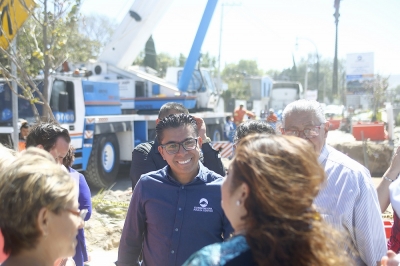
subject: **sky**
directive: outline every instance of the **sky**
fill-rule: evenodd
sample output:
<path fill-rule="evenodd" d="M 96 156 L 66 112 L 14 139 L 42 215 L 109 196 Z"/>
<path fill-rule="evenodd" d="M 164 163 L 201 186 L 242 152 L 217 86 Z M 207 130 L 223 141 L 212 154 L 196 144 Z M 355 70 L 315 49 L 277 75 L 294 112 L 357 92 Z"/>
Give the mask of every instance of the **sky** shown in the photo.
<path fill-rule="evenodd" d="M 227 63 L 237 63 L 240 59 L 256 60 L 260 68 L 264 70 L 280 70 L 291 67 L 293 63 L 293 56 L 296 62 L 310 54 L 318 52 L 321 59 L 329 59 L 333 61 L 335 45 L 334 0 L 249 0 L 235 1 L 219 0 L 202 47 L 202 53 L 208 52 L 218 59 L 220 40 L 221 36 L 221 70 Z M 400 75 L 400 0 L 342 0 L 340 4 L 340 14 L 338 32 L 338 59 L 345 59 L 348 53 L 374 53 L 374 74 L 389 75 Z M 153 36 L 157 52 L 165 52 L 173 56 L 188 55 L 205 7 L 208 0 L 173 0 L 172 4 L 160 21 L 155 30 Z M 97 14 L 106 15 L 120 23 L 135 0 L 82 0 L 81 14 Z M 222 10 L 223 8 L 222 34 L 220 34 Z"/>

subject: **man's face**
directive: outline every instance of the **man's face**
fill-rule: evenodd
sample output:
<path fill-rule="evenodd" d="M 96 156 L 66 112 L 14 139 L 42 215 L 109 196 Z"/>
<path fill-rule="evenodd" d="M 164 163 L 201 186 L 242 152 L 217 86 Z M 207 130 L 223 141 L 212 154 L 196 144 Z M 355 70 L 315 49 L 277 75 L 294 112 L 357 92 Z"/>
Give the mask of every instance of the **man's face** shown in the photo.
<path fill-rule="evenodd" d="M 324 146 L 328 131 L 329 127 L 329 122 L 321 123 L 314 114 L 307 112 L 293 112 L 286 117 L 284 126 L 285 130 L 298 130 L 302 131 L 305 129 L 309 129 L 314 128 L 319 125 L 321 127 L 318 129 L 319 135 L 311 138 L 307 138 L 304 134 L 304 132 L 300 132 L 299 137 L 306 139 L 309 143 L 313 145 L 315 151 L 319 154 Z"/>
<path fill-rule="evenodd" d="M 64 158 L 67 154 L 69 150 L 69 143 L 62 137 L 58 137 L 56 142 L 54 146 L 51 148 L 49 152 L 54 158 L 58 164 L 62 164 Z"/>
<path fill-rule="evenodd" d="M 21 128 L 20 132 L 22 137 L 25 138 L 28 136 L 29 132 L 29 128 Z"/>
<path fill-rule="evenodd" d="M 193 127 L 189 125 L 190 126 L 183 126 L 176 128 L 170 128 L 163 130 L 163 137 L 160 143 L 160 145 L 163 145 L 171 143 L 180 143 L 186 140 L 191 139 L 198 139 L 197 144 L 195 149 L 186 151 L 181 144 L 177 153 L 175 154 L 171 154 L 167 153 L 166 149 L 160 146 L 157 148 L 165 161 L 166 160 L 172 171 L 174 177 L 193 178 L 197 175 L 198 171 L 200 154 L 200 148 L 202 144 L 202 140 L 196 136 Z"/>

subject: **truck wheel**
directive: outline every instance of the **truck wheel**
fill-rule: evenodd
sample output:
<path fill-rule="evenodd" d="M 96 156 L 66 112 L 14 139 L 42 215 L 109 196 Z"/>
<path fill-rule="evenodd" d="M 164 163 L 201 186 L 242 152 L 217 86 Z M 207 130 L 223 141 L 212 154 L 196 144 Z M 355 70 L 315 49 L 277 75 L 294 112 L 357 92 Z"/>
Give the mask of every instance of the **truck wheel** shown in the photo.
<path fill-rule="evenodd" d="M 223 139 L 222 130 L 220 126 L 218 125 L 214 125 L 213 127 L 212 125 L 211 136 L 212 141 L 222 141 Z"/>
<path fill-rule="evenodd" d="M 88 183 L 98 188 L 105 188 L 112 184 L 116 179 L 118 172 L 120 163 L 119 156 L 119 146 L 117 138 L 114 134 L 110 134 L 106 135 L 99 135 L 94 137 L 93 147 L 85 174 Z"/>

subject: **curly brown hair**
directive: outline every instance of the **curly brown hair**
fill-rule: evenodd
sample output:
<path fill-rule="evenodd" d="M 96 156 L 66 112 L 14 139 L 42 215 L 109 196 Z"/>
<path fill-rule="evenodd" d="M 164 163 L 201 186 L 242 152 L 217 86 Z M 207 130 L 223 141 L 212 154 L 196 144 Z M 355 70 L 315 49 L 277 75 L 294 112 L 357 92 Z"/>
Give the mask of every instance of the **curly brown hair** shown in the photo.
<path fill-rule="evenodd" d="M 247 184 L 250 192 L 244 203 L 247 213 L 243 218 L 246 225 L 246 239 L 251 249 L 254 258 L 258 265 L 352 265 L 340 243 L 344 243 L 338 232 L 323 221 L 312 205 L 315 198 L 325 178 L 324 169 L 319 165 L 317 155 L 311 145 L 301 138 L 273 135 L 257 134 L 248 136 L 242 139 L 239 144 L 232 162 L 232 185 L 230 189 L 231 193 L 243 183 Z"/>

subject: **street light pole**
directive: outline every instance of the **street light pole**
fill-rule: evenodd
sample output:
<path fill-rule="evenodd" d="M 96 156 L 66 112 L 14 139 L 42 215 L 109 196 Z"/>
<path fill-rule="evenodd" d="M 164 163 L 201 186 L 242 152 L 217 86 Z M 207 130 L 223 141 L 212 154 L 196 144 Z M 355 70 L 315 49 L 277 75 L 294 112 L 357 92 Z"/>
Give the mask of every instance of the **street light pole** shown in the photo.
<path fill-rule="evenodd" d="M 318 92 L 319 90 L 319 56 L 317 47 L 315 43 L 310 39 L 301 37 L 297 37 L 296 40 L 296 45 L 298 45 L 297 43 L 298 39 L 301 39 L 309 41 L 315 48 L 316 58 L 317 58 L 316 69 L 316 88 Z M 325 92 L 323 96 L 325 99 Z"/>
<path fill-rule="evenodd" d="M 221 74 L 220 70 L 221 68 L 221 49 L 222 39 L 223 21 L 223 17 L 224 3 L 222 3 L 221 6 L 221 14 L 220 29 L 219 44 L 218 61 L 218 90 L 221 91 L 222 91 L 222 87 Z"/>
<path fill-rule="evenodd" d="M 221 3 L 221 13 L 220 30 L 219 43 L 218 62 L 218 67 L 217 71 L 218 71 L 217 75 L 218 81 L 218 88 L 221 92 L 222 88 L 221 71 L 221 54 L 222 40 L 223 26 L 224 8 L 226 6 L 239 6 L 239 4 L 231 3 L 232 4 L 225 3 Z"/>
<path fill-rule="evenodd" d="M 334 12 L 335 22 L 336 31 L 335 42 L 335 50 L 333 70 L 333 79 L 332 90 L 333 94 L 339 93 L 338 92 L 338 60 L 337 56 L 338 50 L 338 25 L 339 19 L 340 13 L 339 15 L 340 0 L 334 0 L 335 14 Z"/>

